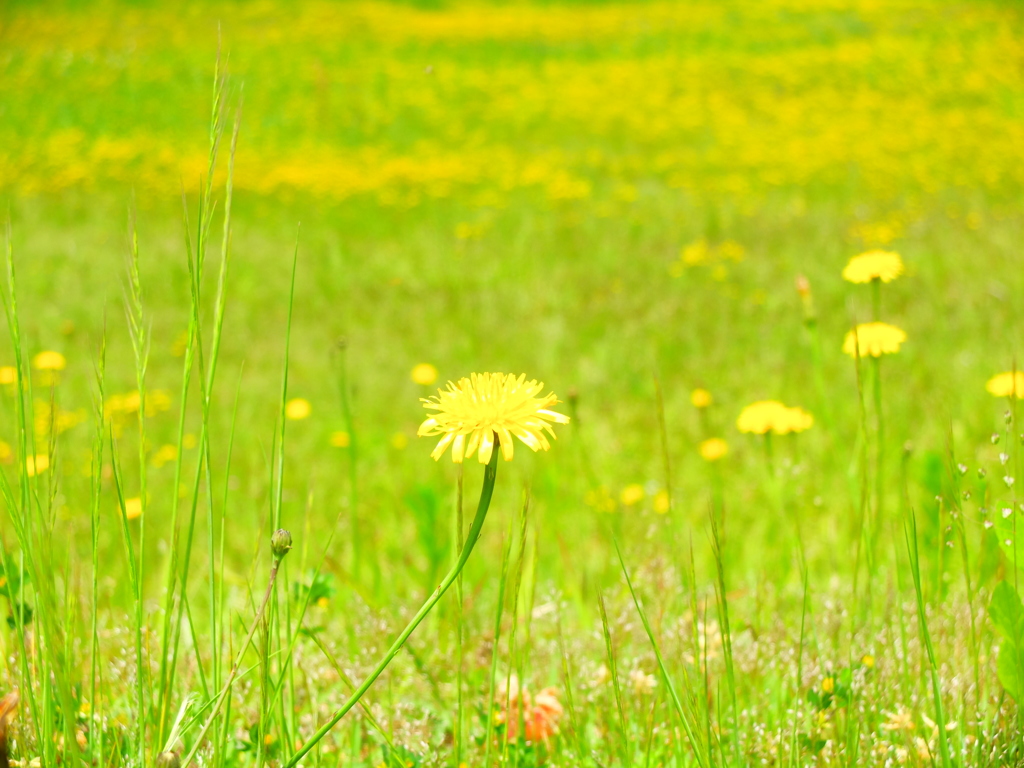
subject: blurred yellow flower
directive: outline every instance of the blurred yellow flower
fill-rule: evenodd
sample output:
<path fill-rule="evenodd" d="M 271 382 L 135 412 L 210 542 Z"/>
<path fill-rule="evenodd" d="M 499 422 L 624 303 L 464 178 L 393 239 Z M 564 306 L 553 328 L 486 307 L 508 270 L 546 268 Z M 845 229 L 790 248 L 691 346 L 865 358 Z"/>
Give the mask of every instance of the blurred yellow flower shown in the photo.
<path fill-rule="evenodd" d="M 551 422 L 565 424 L 569 422 L 569 417 L 549 409 L 560 401 L 553 393 L 540 397 L 535 396 L 543 389 L 543 384 L 535 380 L 527 381 L 525 375 L 493 373 L 474 374 L 455 383 L 449 382 L 447 389 L 428 399 L 421 399 L 425 408 L 437 412 L 421 424 L 417 434 L 421 436 L 442 436 L 431 455 L 436 461 L 451 445 L 453 462 L 459 463 L 479 450 L 478 459 L 483 465 L 490 461 L 496 439 L 506 461 L 512 460 L 514 454 L 513 435 L 534 451 L 551 448 L 544 431 L 555 437 Z"/>
<path fill-rule="evenodd" d="M 1019 371 L 1015 372 L 1003 372 L 995 376 L 988 381 L 986 385 L 987 391 L 993 395 L 999 397 L 1012 397 L 1019 398 L 1024 396 L 1024 372 Z"/>
<path fill-rule="evenodd" d="M 718 460 L 726 456 L 728 452 L 728 444 L 724 439 L 715 437 L 705 440 L 700 443 L 699 450 L 701 457 L 710 462 Z"/>
<path fill-rule="evenodd" d="M 285 414 L 288 419 L 293 420 L 301 420 L 310 416 L 311 412 L 311 406 L 308 400 L 301 398 L 294 398 L 287 402 L 285 408 Z"/>
<path fill-rule="evenodd" d="M 44 351 L 37 354 L 32 360 L 32 364 L 35 369 L 41 371 L 62 371 L 66 366 L 66 362 L 65 358 L 61 353 L 54 351 Z"/>
<path fill-rule="evenodd" d="M 632 506 L 638 503 L 644 499 L 645 493 L 643 486 L 639 484 L 635 483 L 626 486 L 620 493 L 620 497 L 621 503 L 625 506 Z"/>
<path fill-rule="evenodd" d="M 708 390 L 701 388 L 696 388 L 691 393 L 691 402 L 695 408 L 701 409 L 709 407 L 713 401 L 711 394 Z"/>
<path fill-rule="evenodd" d="M 0 462 L 5 462 L 9 460 L 13 454 L 12 450 L 9 444 L 4 441 L 0 440 Z"/>
<path fill-rule="evenodd" d="M 878 250 L 872 250 L 852 258 L 844 269 L 842 274 L 843 278 L 852 283 L 867 283 L 873 280 L 878 279 L 885 283 L 891 282 L 903 273 L 904 267 L 900 256 L 894 252 Z"/>
<path fill-rule="evenodd" d="M 865 667 L 872 670 L 875 666 L 875 658 L 869 654 L 865 654 L 861 659 L 861 664 Z"/>
<path fill-rule="evenodd" d="M 402 432 L 398 432 L 393 434 L 390 442 L 393 448 L 397 450 L 402 450 L 406 448 L 408 444 L 408 438 L 406 434 Z"/>
<path fill-rule="evenodd" d="M 158 449 L 152 457 L 151 462 L 154 467 L 160 467 L 167 463 L 175 461 L 177 457 L 177 446 L 170 444 L 165 444 Z"/>
<path fill-rule="evenodd" d="M 653 500 L 653 507 L 655 512 L 659 514 L 665 514 L 670 511 L 671 501 L 668 492 L 665 490 L 661 490 L 656 493 Z"/>
<path fill-rule="evenodd" d="M 124 514 L 128 520 L 132 520 L 141 516 L 143 511 L 141 498 L 137 497 L 124 499 Z"/>
<path fill-rule="evenodd" d="M 32 477 L 42 473 L 48 469 L 50 464 L 49 456 L 45 454 L 36 454 L 38 455 L 26 457 L 26 473 L 28 477 Z"/>
<path fill-rule="evenodd" d="M 349 447 L 350 443 L 350 434 L 346 431 L 336 431 L 331 434 L 330 441 L 331 445 L 335 447 L 344 448 Z"/>
<path fill-rule="evenodd" d="M 858 325 L 855 330 L 848 331 L 844 341 L 843 352 L 853 357 L 857 356 L 855 344 L 859 349 L 860 357 L 872 356 L 879 357 L 884 354 L 893 354 L 899 351 L 901 343 L 905 341 L 907 337 L 903 330 L 895 326 L 882 322 L 871 322 Z"/>
<path fill-rule="evenodd" d="M 412 381 L 420 385 L 431 385 L 438 379 L 438 372 L 436 367 L 429 363 L 420 363 L 413 367 L 411 374 Z"/>
<path fill-rule="evenodd" d="M 0 384 L 14 384 L 17 380 L 17 369 L 13 366 L 4 366 L 0 368 Z"/>
<path fill-rule="evenodd" d="M 756 402 L 744 408 L 737 420 L 737 427 L 741 432 L 759 434 L 764 434 L 771 432 L 778 434 L 797 433 L 810 428 L 813 424 L 813 416 L 799 407 L 788 407 L 777 401 L 768 400 Z"/>
<path fill-rule="evenodd" d="M 835 682 L 833 677 L 829 676 L 823 678 L 821 685 L 822 691 L 827 694 L 834 693 L 835 689 Z"/>

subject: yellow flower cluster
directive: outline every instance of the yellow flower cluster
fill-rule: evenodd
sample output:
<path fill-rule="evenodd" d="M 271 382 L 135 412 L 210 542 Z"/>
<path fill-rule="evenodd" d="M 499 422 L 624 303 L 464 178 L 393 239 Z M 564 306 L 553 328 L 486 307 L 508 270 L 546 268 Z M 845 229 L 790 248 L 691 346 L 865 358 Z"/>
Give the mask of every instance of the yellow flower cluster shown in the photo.
<path fill-rule="evenodd" d="M 339 199 L 365 194 L 385 205 L 405 207 L 458 194 L 484 205 L 501 204 L 522 189 L 556 202 L 596 198 L 613 206 L 637 200 L 638 180 L 656 179 L 673 188 L 758 201 L 780 187 L 829 189 L 846 185 L 854 168 L 864 192 L 879 199 L 962 187 L 1011 196 L 1024 188 L 1024 125 L 1005 106 L 1024 94 L 1024 73 L 1005 65 L 1019 54 L 1018 20 L 1013 7 L 992 3 L 963 4 L 950 26 L 945 6 L 924 0 L 854 0 L 844 6 L 872 35 L 839 34 L 826 45 L 802 20 L 836 12 L 831 0 L 769 0 L 736 6 L 684 0 L 561 5 L 457 3 L 425 11 L 399 3 L 310 1 L 289 9 L 287 25 L 280 23 L 278 2 L 208 3 L 188 0 L 172 5 L 39 7 L 20 3 L 5 12 L 4 121 L 0 128 L 0 184 L 26 194 L 123 182 L 146 194 L 177 194 L 180 179 L 196 179 L 205 168 L 207 155 L 199 137 L 181 138 L 186 125 L 169 118 L 168 103 L 195 115 L 208 95 L 191 74 L 208 64 L 212 52 L 195 42 L 196 27 L 220 19 L 234 50 L 246 52 L 234 65 L 267 86 L 246 91 L 247 137 L 237 153 L 235 188 L 261 194 L 300 192 Z M 514 52 L 555 42 L 615 54 L 537 58 Z M 480 59 L 463 53 L 477 45 L 505 47 L 513 54 Z M 358 58 L 338 56 L 338 39 L 359 44 Z M 275 87 L 284 60 L 294 87 Z M 893 229 L 883 226 L 868 239 L 888 243 Z M 734 41 L 709 53 L 703 40 Z M 89 121 L 94 110 L 107 115 L 100 129 Z M 134 92 L 153 95 L 124 110 Z M 429 68 L 422 65 L 424 45 L 431 53 Z"/>
<path fill-rule="evenodd" d="M 813 416 L 802 408 L 796 407 L 787 407 L 783 403 L 772 400 L 756 402 L 745 407 L 741 412 L 737 420 L 737 428 L 743 433 L 764 434 L 770 433 L 779 434 L 798 433 L 809 429 L 814 423 Z"/>
<path fill-rule="evenodd" d="M 855 329 L 848 332 L 844 340 L 843 351 L 852 357 L 879 357 L 884 354 L 893 354 L 898 352 L 902 343 L 907 339 L 906 333 L 897 327 L 883 322 L 873 322 L 858 325 Z"/>
<path fill-rule="evenodd" d="M 843 271 L 843 278 L 852 283 L 867 283 L 877 279 L 885 283 L 891 282 L 903 273 L 904 267 L 900 256 L 894 252 L 875 250 L 853 257 Z"/>

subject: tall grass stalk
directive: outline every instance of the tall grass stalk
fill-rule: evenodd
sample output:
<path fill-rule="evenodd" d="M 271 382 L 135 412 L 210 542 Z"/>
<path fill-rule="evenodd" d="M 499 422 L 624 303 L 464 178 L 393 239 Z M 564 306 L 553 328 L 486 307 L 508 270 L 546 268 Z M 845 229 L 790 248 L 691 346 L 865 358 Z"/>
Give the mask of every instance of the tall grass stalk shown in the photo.
<path fill-rule="evenodd" d="M 615 548 L 629 591 L 655 654 L 660 672 L 668 690 L 674 708 L 686 735 L 688 741 L 700 768 L 710 768 L 712 761 L 707 744 L 699 738 L 694 708 L 691 701 L 685 707 L 677 691 L 647 617 L 634 588 L 626 565 L 617 541 L 614 541 Z"/>
<path fill-rule="evenodd" d="M 938 730 L 939 746 L 942 768 L 950 768 L 951 764 L 950 752 L 947 740 L 946 723 L 942 702 L 937 660 L 928 626 L 921 581 L 916 519 L 913 510 L 908 510 L 904 516 L 904 532 L 911 573 L 913 580 L 921 639 L 926 651 L 932 692 L 935 720 Z"/>
<path fill-rule="evenodd" d="M 622 696 L 622 688 L 618 671 L 617 656 L 612 639 L 603 593 L 598 592 L 598 601 L 607 662 L 612 685 L 617 717 L 616 721 L 619 737 L 619 744 L 620 758 L 623 766 L 629 766 L 632 761 L 625 711 Z"/>

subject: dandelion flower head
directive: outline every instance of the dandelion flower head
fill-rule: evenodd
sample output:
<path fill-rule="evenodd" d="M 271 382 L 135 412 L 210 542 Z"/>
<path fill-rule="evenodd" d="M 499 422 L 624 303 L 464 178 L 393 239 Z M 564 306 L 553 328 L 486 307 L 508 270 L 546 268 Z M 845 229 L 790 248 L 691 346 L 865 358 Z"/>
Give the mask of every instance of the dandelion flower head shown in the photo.
<path fill-rule="evenodd" d="M 438 377 L 438 372 L 436 367 L 429 363 L 419 363 L 411 370 L 411 378 L 414 383 L 425 386 L 435 383 Z"/>
<path fill-rule="evenodd" d="M 62 371 L 66 366 L 66 362 L 65 358 L 61 353 L 54 351 L 44 351 L 37 354 L 32 360 L 32 364 L 35 369 L 41 371 Z"/>
<path fill-rule="evenodd" d="M 987 391 L 994 396 L 999 397 L 1012 397 L 1019 398 L 1024 396 L 1024 372 L 1019 371 L 1015 372 L 1003 372 L 995 376 L 988 381 L 986 385 Z"/>
<path fill-rule="evenodd" d="M 725 457 L 728 453 L 728 444 L 724 439 L 717 437 L 712 437 L 700 443 L 699 450 L 701 457 L 706 461 L 711 462 L 719 460 Z"/>
<path fill-rule="evenodd" d="M 509 462 L 514 455 L 513 435 L 534 451 L 547 450 L 551 447 L 545 432 L 555 438 L 551 423 L 567 424 L 570 418 L 549 409 L 560 401 L 553 393 L 538 397 L 544 385 L 536 380 L 527 381 L 525 375 L 494 373 L 473 374 L 438 390 L 438 395 L 421 399 L 425 409 L 436 412 L 419 425 L 418 436 L 442 436 L 431 455 L 437 461 L 451 445 L 453 462 L 459 463 L 477 453 L 480 464 L 488 464 L 497 438 L 504 459 Z"/>
<path fill-rule="evenodd" d="M 845 280 L 854 283 L 868 283 L 876 279 L 886 283 L 890 282 L 900 276 L 904 270 L 904 266 L 898 253 L 879 250 L 873 250 L 851 258 L 844 270 L 842 275 Z"/>
<path fill-rule="evenodd" d="M 701 409 L 709 407 L 713 402 L 712 397 L 709 391 L 702 388 L 692 390 L 691 395 L 691 402 L 695 408 Z"/>
<path fill-rule="evenodd" d="M 13 366 L 2 366 L 0 369 L 0 384 L 15 384 L 17 380 L 17 369 Z"/>
<path fill-rule="evenodd" d="M 308 400 L 301 398 L 294 398 L 287 402 L 285 408 L 285 416 L 290 420 L 301 420 L 307 418 L 311 413 L 311 405 Z"/>
<path fill-rule="evenodd" d="M 642 501 L 645 496 L 645 492 L 644 487 L 640 484 L 635 483 L 626 486 L 620 493 L 620 499 L 623 505 L 628 506 L 633 506 Z"/>
<path fill-rule="evenodd" d="M 744 408 L 737 420 L 737 427 L 741 432 L 757 434 L 765 434 L 770 432 L 778 434 L 798 433 L 810 428 L 813 424 L 813 415 L 798 407 L 788 407 L 778 401 L 768 400 L 756 402 Z"/>
<path fill-rule="evenodd" d="M 857 347 L 859 347 L 859 357 L 879 357 L 884 354 L 893 354 L 898 352 L 902 343 L 907 339 L 906 333 L 898 327 L 882 322 L 872 322 L 858 325 L 855 330 L 848 331 L 844 341 L 843 352 L 852 357 L 857 356 Z"/>

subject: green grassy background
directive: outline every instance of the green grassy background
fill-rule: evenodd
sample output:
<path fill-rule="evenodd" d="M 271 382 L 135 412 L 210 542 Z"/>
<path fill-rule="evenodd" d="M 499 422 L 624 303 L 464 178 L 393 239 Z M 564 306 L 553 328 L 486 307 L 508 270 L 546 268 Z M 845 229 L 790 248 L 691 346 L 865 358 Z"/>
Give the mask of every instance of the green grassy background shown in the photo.
<path fill-rule="evenodd" d="M 883 317 L 908 331 L 903 351 L 883 361 L 887 438 L 886 543 L 902 509 L 901 466 L 932 558 L 943 546 L 935 495 L 949 490 L 944 468 L 950 443 L 971 471 L 997 462 L 989 434 L 1002 430 L 1004 406 L 983 389 L 988 378 L 1020 361 L 1024 74 L 1017 4 L 894 2 L 451 4 L 287 3 L 3 5 L 0 15 L 0 197 L 8 206 L 26 353 L 59 349 L 69 360 L 53 396 L 67 410 L 89 409 L 97 350 L 106 330 L 108 393 L 134 389 L 134 365 L 123 310 L 130 210 L 138 230 L 146 321 L 153 334 L 148 386 L 171 393 L 172 407 L 149 423 L 147 455 L 175 439 L 182 361 L 171 349 L 189 323 L 185 231 L 194 234 L 218 44 L 230 78 L 225 106 L 230 120 L 241 103 L 226 323 L 211 424 L 212 476 L 221 493 L 227 436 L 235 423 L 226 544 L 230 584 L 248 584 L 251 554 L 266 540 L 271 499 L 271 451 L 279 405 L 292 252 L 299 241 L 288 394 L 311 401 L 312 417 L 288 423 L 283 518 L 314 562 L 329 530 L 339 530 L 324 565 L 341 587 L 331 609 L 338 621 L 362 602 L 390 617 L 432 588 L 449 556 L 456 469 L 415 435 L 426 389 L 409 380 L 413 364 L 433 362 L 443 381 L 486 370 L 527 372 L 562 397 L 578 392 L 578 430 L 562 430 L 553 451 L 500 466 L 496 503 L 480 550 L 468 567 L 468 590 L 490 604 L 503 531 L 517 515 L 524 483 L 531 488 L 537 589 L 568 600 L 583 635 L 595 619 L 595 588 L 621 584 L 605 525 L 621 533 L 631 563 L 682 567 L 692 541 L 702 590 L 713 583 L 706 525 L 715 470 L 723 477 L 729 585 L 746 591 L 745 622 L 760 627 L 763 597 L 798 589 L 795 541 L 765 482 L 761 444 L 735 431 L 735 417 L 751 401 L 775 397 L 815 413 L 814 429 L 778 445 L 788 506 L 801 527 L 812 576 L 823 592 L 848 589 L 856 571 L 861 479 L 858 396 L 854 365 L 840 350 L 845 331 L 870 317 L 870 292 L 839 277 L 848 257 L 876 246 L 900 251 L 908 273 L 884 289 Z M 89 420 L 60 436 L 53 508 L 74 573 L 87 573 Z M 150 467 L 145 559 L 156 601 L 167 551 L 174 467 Z M 130 599 L 110 478 L 103 494 L 104 610 L 123 611 Z M 712 469 L 696 452 L 704 433 L 688 397 L 697 385 L 712 391 L 711 428 L 730 442 L 730 456 Z M 669 515 L 655 514 L 651 497 L 665 485 L 654 375 L 662 382 L 675 507 Z M 819 389 L 795 278 L 809 278 L 819 318 L 824 389 Z M 330 433 L 344 428 L 341 388 L 352 393 L 359 502 L 351 513 L 350 450 L 331 446 Z M 648 486 L 645 501 L 608 514 L 587 503 L 598 484 L 614 498 L 632 482 Z M 742 245 L 742 257 L 686 265 L 679 255 L 699 240 Z M 137 438 L 129 428 L 119 442 L 128 497 L 138 495 Z M 214 247 L 205 284 L 209 314 L 219 253 Z M 13 420 L 3 418 L 0 437 L 14 445 Z M 484 633 L 490 608 L 466 619 Z M 880 582 L 896 590 L 896 570 L 880 569 Z M 474 464 L 466 470 L 470 497 L 480 481 Z M 939 559 L 926 578 L 957 570 Z M 798 590 L 786 622 L 800 625 Z M 352 569 L 354 540 L 365 559 Z"/>

